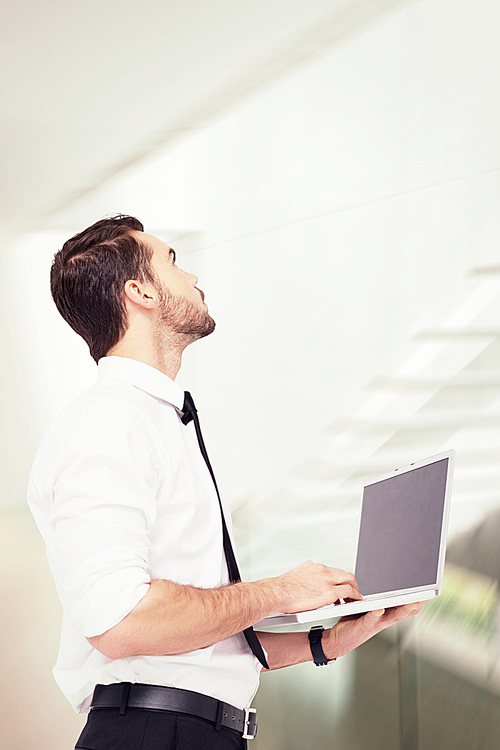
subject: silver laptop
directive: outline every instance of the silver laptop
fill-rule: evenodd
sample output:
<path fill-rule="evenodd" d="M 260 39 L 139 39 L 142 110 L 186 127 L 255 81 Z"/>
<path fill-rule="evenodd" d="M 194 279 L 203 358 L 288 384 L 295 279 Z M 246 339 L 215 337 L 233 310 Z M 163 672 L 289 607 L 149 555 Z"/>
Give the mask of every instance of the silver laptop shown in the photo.
<path fill-rule="evenodd" d="M 441 594 L 455 451 L 451 450 L 388 473 L 364 484 L 354 573 L 363 601 L 340 602 L 318 609 L 292 614 L 276 614 L 256 623 L 255 628 L 310 622 L 431 599 Z"/>

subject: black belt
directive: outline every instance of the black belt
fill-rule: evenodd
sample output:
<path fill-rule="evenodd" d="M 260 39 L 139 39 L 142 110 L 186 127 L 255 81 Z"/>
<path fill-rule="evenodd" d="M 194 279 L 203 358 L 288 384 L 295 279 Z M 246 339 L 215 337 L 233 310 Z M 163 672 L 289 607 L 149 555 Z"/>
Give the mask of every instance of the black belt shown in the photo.
<path fill-rule="evenodd" d="M 257 729 L 257 716 L 256 709 L 250 708 L 240 709 L 211 697 L 195 692 L 176 688 L 144 684 L 117 683 L 108 685 L 97 685 L 94 691 L 91 709 L 108 708 L 119 708 L 121 713 L 125 713 L 127 708 L 133 708 L 175 712 L 192 715 L 210 721 L 220 730 L 221 726 L 233 729 L 240 733 L 244 739 L 254 739 Z"/>

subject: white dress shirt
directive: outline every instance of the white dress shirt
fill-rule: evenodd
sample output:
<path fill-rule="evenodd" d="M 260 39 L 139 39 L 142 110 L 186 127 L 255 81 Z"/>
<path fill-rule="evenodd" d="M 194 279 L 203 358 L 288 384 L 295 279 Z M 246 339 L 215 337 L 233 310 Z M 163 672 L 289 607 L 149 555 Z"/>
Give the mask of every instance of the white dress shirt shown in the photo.
<path fill-rule="evenodd" d="M 249 705 L 258 687 L 261 665 L 251 652 L 242 633 L 208 647 L 180 655 L 160 656 L 134 656 L 115 660 L 107 659 L 85 639 L 105 632 L 122 620 L 147 593 L 151 581 L 158 578 L 209 589 L 229 582 L 223 549 L 220 510 L 215 488 L 199 448 L 193 424 L 185 426 L 180 419 L 184 395 L 178 386 L 160 371 L 134 360 L 120 357 L 105 357 L 99 361 L 97 382 L 69 405 L 47 430 L 34 461 L 28 491 L 28 502 L 47 547 L 48 558 L 64 610 L 60 649 L 53 676 L 77 712 L 87 712 L 96 683 L 137 682 L 178 687 L 207 694 L 241 708 Z M 225 510 L 226 523 L 231 534 L 230 514 Z"/>

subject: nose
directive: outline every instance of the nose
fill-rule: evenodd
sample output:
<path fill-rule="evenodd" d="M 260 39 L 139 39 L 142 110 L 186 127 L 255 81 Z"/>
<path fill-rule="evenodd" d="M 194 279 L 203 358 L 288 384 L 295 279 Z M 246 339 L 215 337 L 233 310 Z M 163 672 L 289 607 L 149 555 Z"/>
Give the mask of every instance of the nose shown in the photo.
<path fill-rule="evenodd" d="M 192 285 L 192 286 L 196 286 L 198 282 L 198 277 L 195 275 L 183 270 L 184 269 L 180 269 L 185 276 Z"/>

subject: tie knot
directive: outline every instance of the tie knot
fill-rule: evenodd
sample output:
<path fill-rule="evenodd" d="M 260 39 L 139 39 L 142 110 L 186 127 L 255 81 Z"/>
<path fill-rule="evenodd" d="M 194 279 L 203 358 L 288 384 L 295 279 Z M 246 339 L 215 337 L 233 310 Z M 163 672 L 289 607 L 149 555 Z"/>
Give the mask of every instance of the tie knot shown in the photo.
<path fill-rule="evenodd" d="M 194 419 L 194 415 L 197 411 L 193 400 L 189 391 L 185 391 L 184 396 L 184 402 L 182 410 L 183 414 L 181 421 L 186 425 L 192 420 Z"/>

